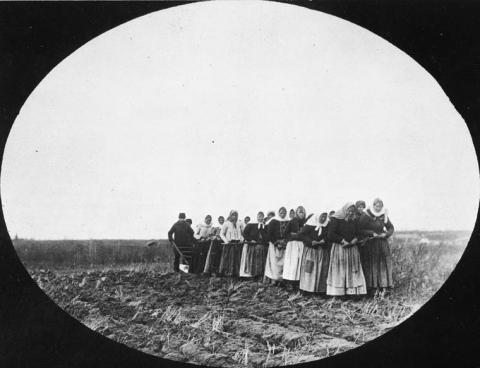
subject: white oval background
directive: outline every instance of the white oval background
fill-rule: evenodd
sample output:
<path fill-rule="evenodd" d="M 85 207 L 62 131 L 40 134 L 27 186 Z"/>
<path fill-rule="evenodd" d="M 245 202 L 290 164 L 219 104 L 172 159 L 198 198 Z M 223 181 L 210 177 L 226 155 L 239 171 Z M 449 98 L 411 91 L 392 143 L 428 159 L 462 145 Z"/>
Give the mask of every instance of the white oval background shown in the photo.
<path fill-rule="evenodd" d="M 363 199 L 369 202 L 376 196 L 382 197 L 398 230 L 472 230 L 475 221 L 479 196 L 478 166 L 468 128 L 434 79 L 409 56 L 369 31 L 339 18 L 291 5 L 268 2 L 208 2 L 181 6 L 143 16 L 106 32 L 77 50 L 49 73 L 26 101 L 13 127 L 6 146 L 1 177 L 1 191 L 4 213 L 9 232 L 25 238 L 163 238 L 180 210 L 197 223 L 209 212 L 215 218 L 236 207 L 242 216 L 254 217 L 257 211 L 304 204 L 308 213 L 336 209 L 347 201 Z"/>

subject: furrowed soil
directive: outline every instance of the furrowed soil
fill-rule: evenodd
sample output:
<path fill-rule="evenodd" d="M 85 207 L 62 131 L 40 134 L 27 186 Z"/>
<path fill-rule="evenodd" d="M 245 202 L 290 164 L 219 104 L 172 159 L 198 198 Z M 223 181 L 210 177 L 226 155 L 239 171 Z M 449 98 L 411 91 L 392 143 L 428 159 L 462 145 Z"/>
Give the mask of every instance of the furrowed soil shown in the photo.
<path fill-rule="evenodd" d="M 380 296 L 354 301 L 325 298 L 315 295 L 305 295 L 276 286 L 253 281 L 241 281 L 224 278 L 178 273 L 161 274 L 153 271 L 123 270 L 68 271 L 30 270 L 31 276 L 50 297 L 65 310 L 90 328 L 118 342 L 150 354 L 173 360 L 213 366 L 232 367 L 264 367 L 291 364 L 315 360 L 351 349 L 384 333 L 412 314 L 419 307 L 396 294 L 386 297 Z"/>

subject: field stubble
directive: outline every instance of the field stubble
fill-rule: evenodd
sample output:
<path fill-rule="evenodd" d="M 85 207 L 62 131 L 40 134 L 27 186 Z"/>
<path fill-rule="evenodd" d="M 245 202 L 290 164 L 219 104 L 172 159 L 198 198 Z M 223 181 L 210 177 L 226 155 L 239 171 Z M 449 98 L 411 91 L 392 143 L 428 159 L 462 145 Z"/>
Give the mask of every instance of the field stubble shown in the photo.
<path fill-rule="evenodd" d="M 213 366 L 236 367 L 266 367 L 299 363 L 324 358 L 354 348 L 383 334 L 410 316 L 439 288 L 453 268 L 462 250 L 444 243 L 431 246 L 407 241 L 395 241 L 391 246 L 394 263 L 395 292 L 389 296 L 379 295 L 359 300 L 341 300 L 290 292 L 282 288 L 261 283 L 170 272 L 170 264 L 161 263 L 133 264 L 113 267 L 99 266 L 89 269 L 48 269 L 30 268 L 31 276 L 49 296 L 65 310 L 90 328 L 116 341 L 151 354 L 174 360 Z"/>

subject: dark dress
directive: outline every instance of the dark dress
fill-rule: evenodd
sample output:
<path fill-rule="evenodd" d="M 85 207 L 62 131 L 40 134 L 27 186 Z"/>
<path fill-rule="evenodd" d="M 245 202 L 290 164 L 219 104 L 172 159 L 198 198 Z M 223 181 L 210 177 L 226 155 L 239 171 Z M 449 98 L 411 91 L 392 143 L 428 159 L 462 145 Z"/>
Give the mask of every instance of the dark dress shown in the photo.
<path fill-rule="evenodd" d="M 393 287 L 392 269 L 393 269 L 391 252 L 387 239 L 394 233 L 394 227 L 389 218 L 386 224 L 384 215 L 376 218 L 371 211 L 367 210 L 361 216 L 358 223 L 358 229 L 360 234 L 365 237 L 373 236 L 374 233 L 380 234 L 382 233 L 386 234 L 386 238 L 377 238 L 367 241 L 360 249 L 361 260 L 366 282 L 367 288 L 382 288 Z"/>
<path fill-rule="evenodd" d="M 171 228 L 168 233 L 168 237 L 169 241 L 174 241 L 180 251 L 183 255 L 188 264 L 191 265 L 192 259 L 193 246 L 194 236 L 194 231 L 187 222 L 183 221 L 177 221 Z M 174 251 L 175 255 L 174 264 L 174 271 L 179 271 L 180 255 L 175 249 Z"/>
<path fill-rule="evenodd" d="M 268 235 L 266 227 L 263 223 L 260 229 L 258 223 L 249 223 L 245 228 L 243 233 L 245 241 L 253 243 L 245 243 L 242 254 L 241 263 L 242 271 L 239 276 L 250 276 L 254 277 L 263 275 L 265 270 L 265 265 L 268 249 Z"/>
<path fill-rule="evenodd" d="M 357 220 L 347 221 L 332 217 L 329 226 L 327 234 L 327 240 L 332 243 L 331 249 L 329 270 L 327 280 L 327 294 L 332 296 L 341 295 L 353 295 L 366 294 L 366 287 L 365 280 L 360 260 L 359 250 L 357 245 L 352 246 L 347 248 L 341 245 L 342 238 L 349 242 L 358 235 Z"/>
<path fill-rule="evenodd" d="M 219 273 L 219 271 L 221 260 L 223 247 L 221 238 L 219 237 L 220 229 L 218 229 L 215 234 L 214 238 L 210 242 L 210 243 L 205 263 L 204 272 L 208 274 Z"/>
<path fill-rule="evenodd" d="M 304 249 L 300 271 L 300 283 L 299 288 L 303 291 L 324 293 L 326 292 L 331 248 L 331 245 L 326 238 L 329 225 L 321 227 L 320 234 L 319 233 L 315 226 L 306 225 L 299 231 L 299 237 L 304 241 Z M 325 244 L 317 245 L 313 245 L 311 241 L 321 241 L 321 240 L 325 241 Z"/>
<path fill-rule="evenodd" d="M 198 240 L 194 242 L 192 259 L 192 263 L 189 272 L 198 274 L 204 272 L 205 265 L 207 256 L 211 243 L 211 239 L 206 240 Z"/>

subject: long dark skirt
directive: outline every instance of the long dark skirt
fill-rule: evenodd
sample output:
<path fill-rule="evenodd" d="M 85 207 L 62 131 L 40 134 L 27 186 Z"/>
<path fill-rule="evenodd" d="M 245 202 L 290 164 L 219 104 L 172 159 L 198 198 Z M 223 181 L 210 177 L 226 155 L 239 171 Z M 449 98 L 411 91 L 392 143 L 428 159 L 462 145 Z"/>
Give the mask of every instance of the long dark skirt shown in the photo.
<path fill-rule="evenodd" d="M 256 244 L 254 250 L 253 255 L 252 272 L 251 272 L 253 277 L 259 276 L 263 276 L 265 272 L 265 266 L 267 257 L 268 249 L 268 245 L 264 244 Z"/>
<path fill-rule="evenodd" d="M 243 243 L 230 243 L 228 244 L 224 244 L 220 265 L 220 273 L 225 276 L 239 276 L 240 265 L 241 261 L 241 256 L 243 247 Z"/>
<path fill-rule="evenodd" d="M 190 267 L 192 273 L 196 273 L 196 274 L 204 272 L 205 264 L 211 241 L 201 241 L 194 245 L 192 259 L 192 263 Z"/>
<path fill-rule="evenodd" d="M 393 287 L 392 266 L 392 258 L 389 245 L 387 239 L 378 238 L 370 240 L 360 247 L 360 255 L 367 288 L 380 288 Z"/>
<path fill-rule="evenodd" d="M 215 239 L 210 245 L 207 255 L 204 270 L 204 272 L 209 274 L 212 273 L 219 273 L 222 254 L 223 246 L 221 240 Z"/>

